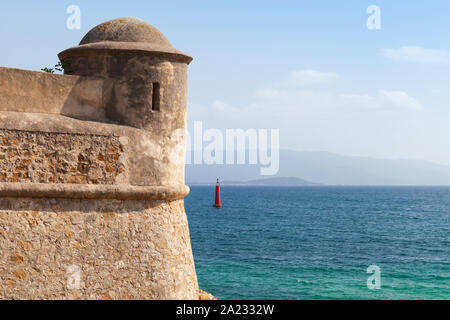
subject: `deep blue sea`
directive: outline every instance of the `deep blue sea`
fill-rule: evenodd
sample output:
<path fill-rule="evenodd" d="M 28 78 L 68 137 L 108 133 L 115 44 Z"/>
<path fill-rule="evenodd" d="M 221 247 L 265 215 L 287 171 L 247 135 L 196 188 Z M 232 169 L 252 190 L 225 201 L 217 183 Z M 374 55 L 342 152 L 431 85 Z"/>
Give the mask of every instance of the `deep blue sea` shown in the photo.
<path fill-rule="evenodd" d="M 214 199 L 214 186 L 192 186 L 190 194 L 185 201 L 197 274 L 200 288 L 222 299 L 450 299 L 450 187 L 253 187 L 223 186 L 221 190 L 223 208 L 217 209 L 212 206 Z M 373 274 L 366 271 L 371 264 L 380 268 L 380 289 L 369 290 L 366 279 Z"/>

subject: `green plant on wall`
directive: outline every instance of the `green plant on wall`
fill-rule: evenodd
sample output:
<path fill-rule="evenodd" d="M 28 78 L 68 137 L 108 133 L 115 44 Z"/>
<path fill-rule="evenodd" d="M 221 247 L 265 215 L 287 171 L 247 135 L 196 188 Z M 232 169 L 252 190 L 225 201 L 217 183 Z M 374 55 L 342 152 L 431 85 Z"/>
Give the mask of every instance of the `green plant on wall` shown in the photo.
<path fill-rule="evenodd" d="M 45 67 L 41 69 L 41 71 L 49 73 L 55 73 L 56 71 L 60 72 L 64 72 L 66 74 L 73 74 L 72 70 L 70 69 L 70 65 L 68 62 L 64 61 L 60 61 L 52 68 Z"/>
<path fill-rule="evenodd" d="M 49 68 L 45 67 L 46 68 L 42 68 L 41 71 L 49 73 L 54 73 L 54 69 L 53 68 Z"/>

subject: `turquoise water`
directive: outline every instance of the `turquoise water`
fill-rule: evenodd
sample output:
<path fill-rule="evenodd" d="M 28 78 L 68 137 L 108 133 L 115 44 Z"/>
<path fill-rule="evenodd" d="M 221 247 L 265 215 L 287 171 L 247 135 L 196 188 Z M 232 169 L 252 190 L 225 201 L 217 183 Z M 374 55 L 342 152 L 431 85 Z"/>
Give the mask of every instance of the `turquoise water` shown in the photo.
<path fill-rule="evenodd" d="M 222 299 L 450 299 L 450 188 L 438 187 L 222 187 L 222 209 L 215 209 L 212 205 L 214 198 L 214 186 L 193 186 L 185 202 L 190 228 L 195 263 L 200 287 Z M 367 286 L 367 267 L 374 264 L 381 269 L 381 289 L 369 290 Z"/>

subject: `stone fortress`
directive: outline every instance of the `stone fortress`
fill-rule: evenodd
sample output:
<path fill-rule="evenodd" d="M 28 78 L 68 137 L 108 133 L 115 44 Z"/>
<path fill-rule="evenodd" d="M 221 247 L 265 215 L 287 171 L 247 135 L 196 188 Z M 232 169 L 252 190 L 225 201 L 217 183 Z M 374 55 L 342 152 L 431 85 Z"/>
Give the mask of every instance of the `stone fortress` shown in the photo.
<path fill-rule="evenodd" d="M 164 35 L 152 26 L 137 18 L 121 18 L 100 24 L 87 33 L 78 46 L 62 51 L 59 56 L 65 71 L 64 75 L 7 68 L 0 69 L 0 299 L 205 299 L 213 297 L 199 290 L 196 275 L 183 199 L 190 190 L 184 183 L 187 98 L 187 72 L 191 57 L 174 49 Z"/>

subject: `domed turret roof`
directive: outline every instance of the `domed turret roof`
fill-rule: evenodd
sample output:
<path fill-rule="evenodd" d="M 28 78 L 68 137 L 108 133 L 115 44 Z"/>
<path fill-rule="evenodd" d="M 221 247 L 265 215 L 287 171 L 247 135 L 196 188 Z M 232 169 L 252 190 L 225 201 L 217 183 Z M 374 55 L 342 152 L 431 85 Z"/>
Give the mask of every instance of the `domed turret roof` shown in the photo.
<path fill-rule="evenodd" d="M 173 49 L 170 43 L 164 35 L 157 29 L 143 20 L 135 17 L 127 17 L 125 18 L 121 18 L 108 21 L 96 26 L 87 33 L 81 41 L 80 45 L 105 41 L 126 42 L 136 42 L 147 43 L 161 46 L 165 46 Z"/>
<path fill-rule="evenodd" d="M 125 17 L 111 20 L 98 25 L 89 31 L 83 38 L 78 46 L 66 50 L 58 54 L 62 60 L 65 57 L 74 55 L 81 56 L 97 51 L 126 51 L 138 54 L 162 54 L 182 61 L 188 63 L 192 61 L 191 57 L 173 48 L 168 39 L 156 28 L 141 19 L 133 17 Z"/>

